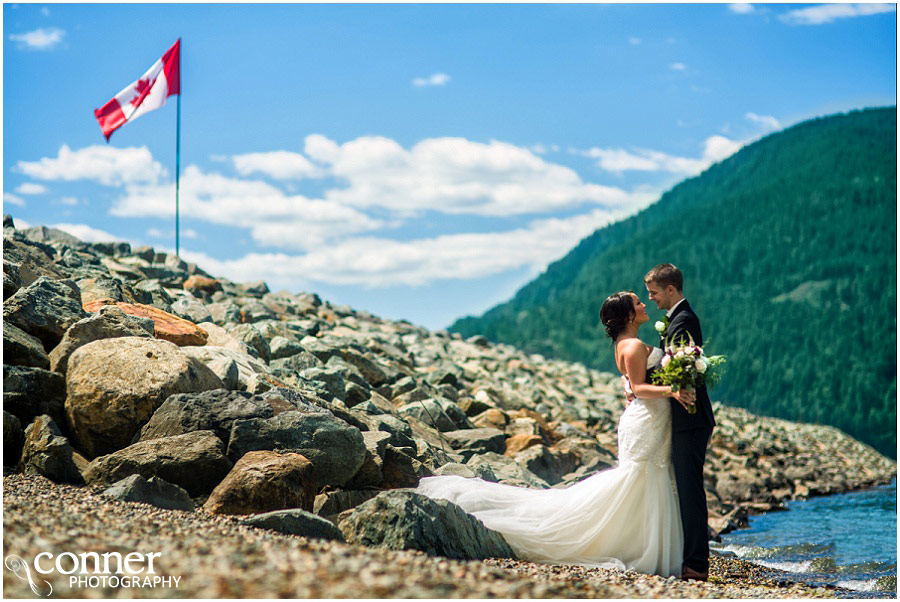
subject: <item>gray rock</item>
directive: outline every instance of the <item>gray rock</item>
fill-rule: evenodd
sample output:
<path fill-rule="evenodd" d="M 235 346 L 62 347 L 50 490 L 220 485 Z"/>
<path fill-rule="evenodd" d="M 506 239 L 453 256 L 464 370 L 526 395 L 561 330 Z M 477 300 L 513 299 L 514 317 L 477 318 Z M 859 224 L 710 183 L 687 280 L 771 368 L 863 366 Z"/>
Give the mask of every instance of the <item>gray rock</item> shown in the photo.
<path fill-rule="evenodd" d="M 50 368 L 50 359 L 44 349 L 41 341 L 27 333 L 11 323 L 3 323 L 3 360 L 5 364 L 28 366 L 46 369 Z"/>
<path fill-rule="evenodd" d="M 394 416 L 387 414 L 379 414 L 381 415 L 368 416 L 367 421 L 372 431 L 386 431 L 390 436 L 388 443 L 397 447 L 416 447 L 413 438 L 413 431 L 408 423 Z"/>
<path fill-rule="evenodd" d="M 182 435 L 140 442 L 110 454 L 96 458 L 90 464 L 84 474 L 85 480 L 90 484 L 111 484 L 133 474 L 139 474 L 148 479 L 155 476 L 183 488 L 193 497 L 209 494 L 229 472 L 233 464 L 224 456 L 224 443 L 211 431 L 196 431 Z"/>
<path fill-rule="evenodd" d="M 68 328 L 81 319 L 88 317 L 81 305 L 80 292 L 74 282 L 67 280 L 56 281 L 42 276 L 26 288 L 21 289 L 4 302 L 3 310 L 4 320 L 41 340 L 45 349 L 51 349 L 59 343 Z"/>
<path fill-rule="evenodd" d="M 345 349 L 340 352 L 340 356 L 343 361 L 355 367 L 365 380 L 370 387 L 377 387 L 383 384 L 387 381 L 388 377 L 385 370 L 374 361 L 362 354 L 349 349 Z"/>
<path fill-rule="evenodd" d="M 234 421 L 255 418 L 271 418 L 275 413 L 273 407 L 265 402 L 262 396 L 253 396 L 245 392 L 219 389 L 193 394 L 175 394 L 167 398 L 141 430 L 139 434 L 139 441 L 144 441 L 174 436 L 201 430 L 214 432 L 227 447 Z"/>
<path fill-rule="evenodd" d="M 302 339 L 300 343 L 306 351 L 313 354 L 323 362 L 327 362 L 329 358 L 335 355 L 340 355 L 340 346 L 333 345 L 320 338 L 308 336 Z"/>
<path fill-rule="evenodd" d="M 196 323 L 200 323 L 206 321 L 212 321 L 212 316 L 210 312 L 204 304 L 194 299 L 183 297 L 171 303 L 171 312 L 178 316 Z"/>
<path fill-rule="evenodd" d="M 152 304 L 153 298 L 150 292 L 138 288 L 134 288 L 117 280 L 108 277 L 94 277 L 84 278 L 76 281 L 81 293 L 81 301 L 82 305 L 101 299 L 111 299 L 118 302 Z"/>
<path fill-rule="evenodd" d="M 36 281 L 41 275 L 56 280 L 63 279 L 67 276 L 53 262 L 57 252 L 48 245 L 27 240 L 21 233 L 16 232 L 13 236 L 4 235 L 3 246 L 3 256 L 4 266 L 8 263 L 16 264 L 20 285 L 26 287 Z M 5 266 L 4 273 L 8 271 Z"/>
<path fill-rule="evenodd" d="M 64 404 L 66 397 L 66 386 L 65 379 L 61 374 L 33 367 L 5 365 L 3 367 L 3 409 L 14 415 L 24 424 L 30 424 L 36 416 L 47 414 L 60 424 L 65 424 Z"/>
<path fill-rule="evenodd" d="M 230 301 L 219 302 L 211 303 L 206 306 L 210 313 L 213 321 L 218 325 L 223 326 L 227 324 L 240 323 L 240 308 L 234 303 Z"/>
<path fill-rule="evenodd" d="M 410 491 L 386 491 L 359 506 L 338 525 L 348 542 L 369 546 L 397 550 L 411 549 L 420 550 L 431 556 L 442 556 L 455 559 L 516 558 L 503 536 L 488 529 L 479 521 L 454 504 L 444 500 L 433 500 Z"/>
<path fill-rule="evenodd" d="M 234 352 L 227 349 L 208 346 L 190 346 L 182 348 L 183 352 L 206 366 L 218 377 L 222 380 L 226 389 L 233 390 L 240 388 L 240 370 L 238 364 L 233 356 Z"/>
<path fill-rule="evenodd" d="M 416 452 L 415 448 L 396 448 L 389 444 L 385 450 L 384 456 L 381 468 L 382 472 L 381 487 L 389 489 L 408 487 L 415 487 L 421 478 L 429 476 L 433 474 L 425 464 L 415 457 Z"/>
<path fill-rule="evenodd" d="M 446 361 L 441 363 L 437 369 L 427 374 L 426 381 L 435 386 L 445 384 L 455 387 L 461 386 L 461 381 L 463 377 L 463 372 L 462 368 L 452 363 Z"/>
<path fill-rule="evenodd" d="M 31 241 L 43 243 L 48 243 L 58 242 L 70 247 L 79 247 L 83 244 L 81 240 L 65 231 L 40 225 L 25 229 L 19 231 Z"/>
<path fill-rule="evenodd" d="M 25 440 L 19 465 L 19 469 L 26 474 L 36 474 L 44 476 L 53 481 L 60 482 L 83 483 L 83 479 L 73 459 L 73 451 L 68 441 L 62 434 L 50 416 L 42 415 L 35 418 L 34 422 L 25 429 Z"/>
<path fill-rule="evenodd" d="M 305 380 L 322 382 L 330 394 L 340 399 L 343 399 L 346 385 L 341 369 L 325 367 L 323 368 L 309 368 L 302 371 L 299 376 Z"/>
<path fill-rule="evenodd" d="M 433 472 L 435 476 L 441 476 L 452 475 L 467 478 L 475 478 L 476 476 L 475 472 L 469 467 L 460 463 L 451 462 L 441 466 L 435 470 Z"/>
<path fill-rule="evenodd" d="M 122 257 L 131 254 L 131 247 L 130 243 L 124 242 L 96 242 L 90 244 L 90 247 L 101 253 L 112 256 Z"/>
<path fill-rule="evenodd" d="M 231 336 L 238 341 L 246 344 L 257 352 L 259 358 L 268 364 L 270 357 L 270 349 L 268 343 L 258 329 L 250 324 L 240 324 L 231 328 L 225 328 Z"/>
<path fill-rule="evenodd" d="M 4 465 L 15 466 L 18 462 L 21 456 L 25 438 L 21 423 L 16 416 L 4 410 L 3 415 L 3 461 Z"/>
<path fill-rule="evenodd" d="M 441 432 L 458 430 L 460 428 L 457 424 L 445 411 L 443 405 L 436 399 L 426 399 L 412 402 L 398 408 L 398 412 L 403 416 L 411 416 L 436 429 Z"/>
<path fill-rule="evenodd" d="M 147 301 L 146 303 L 164 311 L 170 312 L 171 308 L 171 304 L 174 300 L 172 297 L 159 281 L 150 279 L 152 280 L 143 280 L 134 285 L 133 289 L 137 292 L 142 292 L 150 296 L 150 301 Z"/>
<path fill-rule="evenodd" d="M 496 428 L 482 428 L 465 429 L 445 432 L 443 435 L 453 448 L 458 452 L 462 454 L 464 459 L 467 460 L 476 454 L 480 454 L 485 452 L 504 453 L 506 437 L 505 433 Z"/>
<path fill-rule="evenodd" d="M 266 305 L 257 301 L 252 301 L 243 305 L 240 310 L 240 321 L 246 323 L 252 323 L 270 320 L 276 318 L 278 314 L 271 309 Z"/>
<path fill-rule="evenodd" d="M 241 523 L 258 528 L 269 529 L 287 535 L 294 535 L 312 538 L 344 542 L 343 534 L 333 523 L 312 513 L 299 509 L 288 509 L 269 512 L 252 516 Z"/>
<path fill-rule="evenodd" d="M 151 246 L 144 245 L 136 247 L 132 250 L 133 255 L 152 263 L 155 255 L 155 249 Z"/>
<path fill-rule="evenodd" d="M 337 517 L 342 512 L 355 507 L 377 495 L 379 491 L 374 489 L 360 490 L 352 490 L 340 489 L 342 490 L 326 491 L 316 496 L 314 504 L 314 513 L 330 520 Z"/>
<path fill-rule="evenodd" d="M 274 336 L 269 342 L 270 351 L 272 360 L 286 358 L 300 353 L 303 351 L 303 347 L 296 341 L 280 336 Z"/>
<path fill-rule="evenodd" d="M 49 354 L 50 366 L 53 371 L 66 374 L 69 358 L 76 350 L 86 344 L 97 340 L 120 337 L 135 337 L 152 338 L 154 334 L 154 323 L 150 319 L 131 316 L 124 313 L 118 306 L 108 305 L 101 308 L 99 312 L 75 323 L 68 329 L 60 342 Z"/>
<path fill-rule="evenodd" d="M 260 280 L 246 283 L 236 283 L 237 288 L 247 295 L 261 298 L 266 294 L 270 292 L 270 290 L 265 281 Z"/>
<path fill-rule="evenodd" d="M 477 473 L 479 465 L 487 464 L 499 482 L 519 486 L 534 488 L 549 488 L 549 483 L 509 457 L 492 452 L 487 452 L 480 455 L 475 455 L 465 463 Z"/>
<path fill-rule="evenodd" d="M 247 453 L 237 462 L 222 482 L 218 484 L 204 504 L 203 509 L 214 514 L 252 514 L 294 508 L 312 510 L 317 488 L 317 474 L 314 466 L 307 458 L 297 453 L 281 451 L 260 450 Z"/>
<path fill-rule="evenodd" d="M 316 468 L 321 485 L 342 486 L 353 477 L 365 461 L 366 447 L 360 431 L 325 410 L 314 412 L 286 411 L 268 419 L 236 420 L 233 424 L 228 449 L 228 457 L 236 460 L 251 450 L 286 450 L 298 453 L 309 459 Z"/>
<path fill-rule="evenodd" d="M 525 468 L 551 485 L 561 482 L 564 475 L 575 470 L 578 464 L 577 458 L 574 453 L 554 451 L 544 445 L 533 445 L 516 454 L 514 460 Z"/>
<path fill-rule="evenodd" d="M 3 299 L 5 300 L 12 295 L 22 287 L 22 278 L 19 269 L 19 265 L 10 261 L 3 261 Z"/>
<path fill-rule="evenodd" d="M 306 351 L 301 351 L 288 357 L 270 360 L 269 368 L 272 373 L 277 376 L 292 376 L 297 374 L 308 368 L 319 368 L 324 367 L 324 363 L 314 355 Z"/>
<path fill-rule="evenodd" d="M 366 449 L 366 456 L 363 464 L 346 486 L 351 489 L 360 489 L 379 485 L 383 479 L 383 474 L 382 470 L 383 460 L 391 434 L 381 431 L 367 431 L 362 433 Z"/>
<path fill-rule="evenodd" d="M 137 473 L 115 483 L 101 494 L 107 497 L 124 502 L 137 502 L 149 504 L 164 509 L 193 511 L 193 503 L 188 493 L 183 488 L 156 477 L 145 478 Z"/>

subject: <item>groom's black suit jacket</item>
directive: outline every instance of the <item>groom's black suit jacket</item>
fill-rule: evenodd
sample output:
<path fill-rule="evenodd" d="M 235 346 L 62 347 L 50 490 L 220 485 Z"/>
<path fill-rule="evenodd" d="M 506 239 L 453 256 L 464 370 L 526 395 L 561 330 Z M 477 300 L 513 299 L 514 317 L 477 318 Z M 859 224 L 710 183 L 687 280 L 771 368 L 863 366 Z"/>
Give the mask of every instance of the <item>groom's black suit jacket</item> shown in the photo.
<path fill-rule="evenodd" d="M 668 344 L 678 343 L 682 338 L 686 343 L 689 335 L 696 344 L 702 346 L 703 342 L 702 332 L 699 319 L 692 310 L 686 298 L 675 309 L 671 317 L 665 332 L 665 336 L 660 338 L 660 346 L 664 348 Z M 688 413 L 682 405 L 675 398 L 670 398 L 672 405 L 672 427 L 674 432 L 706 427 L 711 429 L 715 424 L 713 413 L 706 386 L 696 389 L 696 398 L 697 412 L 693 414 Z"/>

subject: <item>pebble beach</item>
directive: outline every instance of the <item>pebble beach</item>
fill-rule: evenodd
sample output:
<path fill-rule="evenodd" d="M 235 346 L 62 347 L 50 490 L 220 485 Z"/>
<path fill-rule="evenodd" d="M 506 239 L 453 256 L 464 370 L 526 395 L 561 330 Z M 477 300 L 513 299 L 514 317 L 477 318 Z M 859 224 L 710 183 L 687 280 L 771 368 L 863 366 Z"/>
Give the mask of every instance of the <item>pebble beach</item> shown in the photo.
<path fill-rule="evenodd" d="M 781 580 L 773 572 L 733 557 L 713 557 L 708 584 L 611 570 L 562 565 L 547 565 L 508 559 L 457 561 L 413 551 L 393 551 L 281 534 L 240 524 L 240 517 L 160 509 L 146 504 L 110 500 L 100 495 L 100 488 L 56 484 L 40 476 L 9 474 L 3 480 L 5 554 L 30 559 L 40 552 L 121 552 L 160 552 L 156 568 L 160 576 L 179 578 L 177 587 L 131 588 L 71 587 L 68 577 L 55 573 L 46 576 L 53 589 L 52 597 L 79 598 L 245 598 L 792 598 L 844 597 L 847 592 L 834 588 L 814 588 Z M 36 598 L 26 581 L 7 573 L 3 593 L 8 598 Z M 43 594 L 49 588 L 42 582 L 37 583 Z"/>

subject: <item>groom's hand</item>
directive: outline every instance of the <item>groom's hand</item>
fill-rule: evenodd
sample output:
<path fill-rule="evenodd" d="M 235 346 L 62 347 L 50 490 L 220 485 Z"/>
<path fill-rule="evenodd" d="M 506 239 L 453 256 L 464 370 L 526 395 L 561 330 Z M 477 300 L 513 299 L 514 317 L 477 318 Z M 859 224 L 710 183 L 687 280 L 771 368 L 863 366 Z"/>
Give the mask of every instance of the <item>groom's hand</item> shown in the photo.
<path fill-rule="evenodd" d="M 636 397 L 633 392 L 630 381 L 627 376 L 623 375 L 621 378 L 623 388 L 625 395 L 625 402 L 624 404 L 626 408 Z"/>

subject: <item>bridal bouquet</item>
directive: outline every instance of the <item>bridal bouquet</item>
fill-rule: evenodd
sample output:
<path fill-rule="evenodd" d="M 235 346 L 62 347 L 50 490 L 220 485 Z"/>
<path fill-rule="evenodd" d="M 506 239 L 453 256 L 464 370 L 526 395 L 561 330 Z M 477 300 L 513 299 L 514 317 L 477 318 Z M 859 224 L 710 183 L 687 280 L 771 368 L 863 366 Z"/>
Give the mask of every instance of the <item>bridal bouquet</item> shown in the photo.
<path fill-rule="evenodd" d="M 665 353 L 661 361 L 661 367 L 652 375 L 652 383 L 662 385 L 672 385 L 674 392 L 683 389 L 694 389 L 700 386 L 711 388 L 719 382 L 725 362 L 725 355 L 705 356 L 702 347 L 695 345 L 691 338 L 688 342 L 682 342 L 678 345 L 671 345 L 665 348 Z M 695 403 L 687 411 L 692 414 L 697 412 Z"/>

